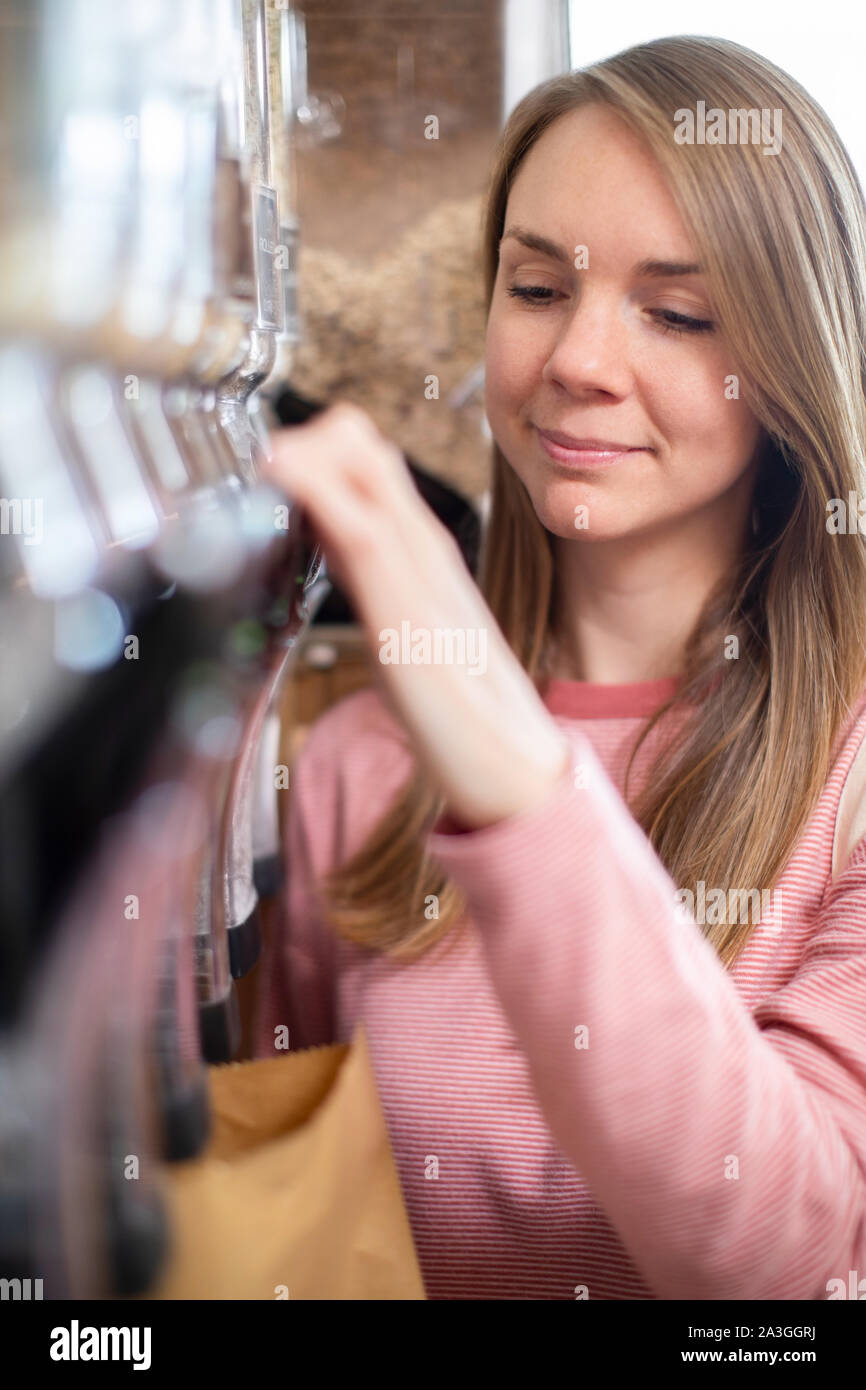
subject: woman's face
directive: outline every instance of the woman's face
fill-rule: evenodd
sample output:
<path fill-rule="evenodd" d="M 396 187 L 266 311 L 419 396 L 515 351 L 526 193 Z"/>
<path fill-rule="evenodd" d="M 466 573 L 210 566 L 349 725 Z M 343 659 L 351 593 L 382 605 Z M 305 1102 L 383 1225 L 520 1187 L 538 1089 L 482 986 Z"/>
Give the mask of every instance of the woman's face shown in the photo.
<path fill-rule="evenodd" d="M 486 356 L 486 411 L 494 438 L 527 489 L 541 523 L 556 536 L 587 541 L 650 536 L 688 525 L 690 537 L 704 545 L 714 534 L 726 551 L 734 532 L 737 545 L 749 512 L 762 428 L 742 398 L 733 398 L 728 378 L 737 369 L 713 319 L 705 278 L 681 270 L 697 258 L 657 164 L 614 112 L 595 104 L 563 116 L 545 131 L 522 162 L 509 193 L 497 276 L 488 321 Z M 612 462 L 554 458 L 544 447 L 540 431 L 631 446 L 632 450 Z M 575 268 L 576 249 L 586 247 L 586 268 Z M 680 263 L 658 274 L 646 262 Z M 683 326 L 678 315 L 698 323 Z"/>

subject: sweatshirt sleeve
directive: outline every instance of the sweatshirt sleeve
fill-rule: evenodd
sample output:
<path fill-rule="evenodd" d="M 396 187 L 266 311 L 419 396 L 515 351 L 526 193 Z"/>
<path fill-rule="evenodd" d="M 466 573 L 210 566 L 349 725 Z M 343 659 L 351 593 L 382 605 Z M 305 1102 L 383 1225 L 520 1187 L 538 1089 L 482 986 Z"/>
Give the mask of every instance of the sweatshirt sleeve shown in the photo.
<path fill-rule="evenodd" d="M 860 843 L 827 894 L 797 975 L 750 1013 L 727 971 L 695 922 L 675 907 L 675 886 L 584 736 L 578 733 L 570 767 L 544 803 L 491 826 L 464 831 L 443 815 L 427 835 L 428 848 L 463 891 L 480 934 L 494 987 L 525 1055 L 538 1101 L 555 1141 L 586 1181 L 656 1296 L 666 1299 L 826 1299 L 828 1281 L 866 1268 L 866 840 Z"/>
<path fill-rule="evenodd" d="M 334 997 L 335 983 L 335 934 L 324 926 L 315 887 L 317 867 L 311 841 L 311 819 L 319 816 L 327 827 L 334 824 L 334 799 L 317 755 L 320 741 L 317 733 L 311 734 L 295 760 L 291 773 L 284 836 L 286 878 L 279 910 L 261 959 L 254 1025 L 254 1056 L 271 1058 L 282 1035 L 276 1031 L 286 1025 L 290 1051 L 335 1041 Z"/>

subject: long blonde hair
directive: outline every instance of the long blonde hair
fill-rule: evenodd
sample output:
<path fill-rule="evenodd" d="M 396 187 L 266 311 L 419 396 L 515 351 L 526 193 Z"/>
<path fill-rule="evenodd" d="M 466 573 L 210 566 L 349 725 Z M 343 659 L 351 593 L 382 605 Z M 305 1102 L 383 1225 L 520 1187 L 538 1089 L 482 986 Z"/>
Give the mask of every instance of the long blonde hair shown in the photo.
<path fill-rule="evenodd" d="M 764 57 L 724 39 L 682 36 L 641 44 L 585 69 L 563 74 L 535 88 L 514 108 L 501 137 L 489 188 L 484 233 L 487 304 L 492 296 L 509 187 L 521 162 L 550 123 L 590 102 L 605 103 L 622 117 L 655 156 L 667 180 L 711 287 L 715 317 L 747 382 L 743 393 L 764 431 L 761 465 L 754 492 L 756 524 L 733 571 L 709 597 L 684 652 L 683 678 L 675 696 L 642 728 L 631 757 L 664 714 L 687 703 L 691 714 L 659 751 L 640 795 L 626 802 L 676 885 L 773 889 L 824 786 L 840 730 L 866 679 L 866 539 L 827 533 L 827 500 L 863 494 L 866 416 L 866 211 L 856 172 L 828 117 L 803 88 Z M 322 880 L 327 914 L 339 936 L 399 958 L 414 958 L 465 920 L 463 895 L 424 850 L 424 836 L 443 807 L 442 799 L 417 767 L 393 804 L 355 854 Z M 535 514 L 525 487 L 494 444 L 491 501 L 479 569 L 480 589 L 512 650 L 541 692 L 554 625 L 553 540 Z M 769 158 L 754 144 L 675 144 L 674 113 L 702 102 L 726 110 L 783 110 L 783 153 Z M 754 923 L 720 922 L 701 928 L 727 966 L 739 955 Z M 739 640 L 739 660 L 725 660 L 725 638 Z M 438 918 L 424 915 L 431 893 L 438 899 Z"/>

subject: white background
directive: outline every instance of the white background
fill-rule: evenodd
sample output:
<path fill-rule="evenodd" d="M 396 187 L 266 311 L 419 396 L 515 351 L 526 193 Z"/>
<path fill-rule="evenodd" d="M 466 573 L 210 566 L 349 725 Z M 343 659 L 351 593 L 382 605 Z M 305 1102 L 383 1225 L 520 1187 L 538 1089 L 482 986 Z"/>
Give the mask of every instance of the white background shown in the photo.
<path fill-rule="evenodd" d="M 585 66 L 636 44 L 666 36 L 686 34 L 727 38 L 754 50 L 795 78 L 824 109 L 846 146 L 864 189 L 866 185 L 866 6 L 859 0 L 819 0 L 814 5 L 783 3 L 779 0 L 727 0 L 714 6 L 699 7 L 681 0 L 530 0 L 505 0 L 506 37 L 505 115 L 532 86 L 558 71 Z M 567 7 L 570 19 L 571 54 L 564 53 L 562 17 Z"/>

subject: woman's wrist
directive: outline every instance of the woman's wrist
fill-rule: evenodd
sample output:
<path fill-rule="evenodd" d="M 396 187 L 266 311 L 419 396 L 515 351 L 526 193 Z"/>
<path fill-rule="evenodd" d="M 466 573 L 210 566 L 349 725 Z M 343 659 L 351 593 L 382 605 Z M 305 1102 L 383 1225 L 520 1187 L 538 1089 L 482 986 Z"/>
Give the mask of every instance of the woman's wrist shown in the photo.
<path fill-rule="evenodd" d="M 446 804 L 446 819 L 462 830 L 481 829 L 535 809 L 548 799 L 569 769 L 571 757 L 571 746 L 559 737 L 553 742 L 535 750 L 532 761 L 518 763 L 511 759 L 507 773 L 486 799 L 483 809 L 477 804 L 470 810 L 455 804 Z"/>

